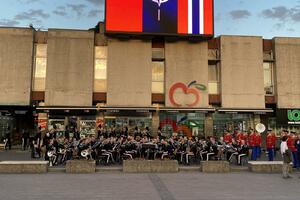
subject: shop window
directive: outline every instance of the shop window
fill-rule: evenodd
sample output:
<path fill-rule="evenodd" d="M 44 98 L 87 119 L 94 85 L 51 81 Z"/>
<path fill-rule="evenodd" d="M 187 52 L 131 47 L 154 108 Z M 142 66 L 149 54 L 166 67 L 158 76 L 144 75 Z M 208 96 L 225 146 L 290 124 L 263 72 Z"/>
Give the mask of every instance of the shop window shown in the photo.
<path fill-rule="evenodd" d="M 166 112 L 166 113 L 162 112 L 164 113 L 160 113 L 160 126 L 165 137 L 170 137 L 173 133 L 177 133 L 179 135 L 191 137 L 194 136 L 204 136 L 205 134 L 205 114 L 203 113 L 170 113 Z"/>
<path fill-rule="evenodd" d="M 219 65 L 217 64 L 211 64 L 210 63 L 209 68 L 208 72 L 209 76 L 208 88 L 209 94 L 218 94 L 220 93 L 219 88 L 219 79 L 220 81 L 219 74 L 220 74 L 219 71 Z"/>
<path fill-rule="evenodd" d="M 213 131 L 215 136 L 218 137 L 223 136 L 223 134 L 225 130 L 230 130 L 228 131 L 232 132 L 236 130 L 239 130 L 246 133 L 248 132 L 250 128 L 253 128 L 253 124 L 254 120 L 253 118 L 254 116 L 250 114 L 238 114 L 220 113 L 213 113 Z"/>
<path fill-rule="evenodd" d="M 273 63 L 269 62 L 264 62 L 263 66 L 264 68 L 264 86 L 265 94 L 268 95 L 272 95 L 274 94 L 274 90 L 273 75 Z"/>
<path fill-rule="evenodd" d="M 164 92 L 164 71 L 165 65 L 164 61 L 152 61 L 152 93 L 161 94 L 165 93 Z"/>
<path fill-rule="evenodd" d="M 94 92 L 106 92 L 107 90 L 107 47 L 105 46 L 98 46 L 96 47 L 95 48 L 95 64 L 94 83 Z"/>
<path fill-rule="evenodd" d="M 36 44 L 35 47 L 34 67 L 33 82 L 33 86 L 32 90 L 35 91 L 45 91 L 46 76 L 47 60 L 47 44 Z"/>
<path fill-rule="evenodd" d="M 152 59 L 157 60 L 161 60 L 165 59 L 164 50 L 164 48 L 152 48 Z"/>

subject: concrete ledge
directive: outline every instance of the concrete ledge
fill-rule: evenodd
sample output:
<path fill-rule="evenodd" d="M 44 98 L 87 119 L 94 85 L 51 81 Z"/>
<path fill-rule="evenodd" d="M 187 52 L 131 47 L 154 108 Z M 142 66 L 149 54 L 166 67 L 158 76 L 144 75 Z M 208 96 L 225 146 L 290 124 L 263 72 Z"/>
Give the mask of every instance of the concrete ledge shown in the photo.
<path fill-rule="evenodd" d="M 68 160 L 66 164 L 66 173 L 95 173 L 96 171 L 96 163 L 95 161 L 83 160 Z"/>
<path fill-rule="evenodd" d="M 4 162 L 0 162 L 0 173 L 47 173 L 48 169 L 48 162 L 46 161 L 2 161 Z"/>
<path fill-rule="evenodd" d="M 128 173 L 174 173 L 179 171 L 178 165 L 178 161 L 174 160 L 167 160 L 163 161 L 159 160 L 125 160 L 123 163 L 123 172 Z"/>
<path fill-rule="evenodd" d="M 229 162 L 225 161 L 202 161 L 201 163 L 201 167 L 200 167 L 202 172 L 209 173 L 229 173 L 230 171 L 230 167 Z"/>
<path fill-rule="evenodd" d="M 249 161 L 248 163 L 248 167 L 249 171 L 259 173 L 280 173 L 282 172 L 282 168 L 283 162 L 281 161 Z M 290 170 L 291 172 L 291 169 Z"/>
<path fill-rule="evenodd" d="M 0 150 L 4 150 L 5 146 L 6 145 L 1 143 L 0 146 Z"/>

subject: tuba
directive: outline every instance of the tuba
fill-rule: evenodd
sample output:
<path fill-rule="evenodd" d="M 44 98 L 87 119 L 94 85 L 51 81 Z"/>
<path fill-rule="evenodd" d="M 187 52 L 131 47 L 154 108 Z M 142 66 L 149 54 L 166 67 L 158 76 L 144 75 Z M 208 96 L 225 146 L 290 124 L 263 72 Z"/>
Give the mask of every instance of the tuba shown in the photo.
<path fill-rule="evenodd" d="M 86 157 L 90 154 L 88 149 L 81 151 L 81 156 L 85 158 L 88 158 Z"/>

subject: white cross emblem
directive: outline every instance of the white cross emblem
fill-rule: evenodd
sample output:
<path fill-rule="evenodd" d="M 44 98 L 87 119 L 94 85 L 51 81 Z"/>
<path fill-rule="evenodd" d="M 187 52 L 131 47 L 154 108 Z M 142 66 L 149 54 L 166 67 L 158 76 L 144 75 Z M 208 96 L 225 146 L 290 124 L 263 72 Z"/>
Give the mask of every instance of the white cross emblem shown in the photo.
<path fill-rule="evenodd" d="M 160 21 L 160 8 L 161 4 L 168 2 L 168 0 L 151 0 L 156 3 L 157 3 L 158 7 L 159 7 L 158 10 L 158 21 Z"/>

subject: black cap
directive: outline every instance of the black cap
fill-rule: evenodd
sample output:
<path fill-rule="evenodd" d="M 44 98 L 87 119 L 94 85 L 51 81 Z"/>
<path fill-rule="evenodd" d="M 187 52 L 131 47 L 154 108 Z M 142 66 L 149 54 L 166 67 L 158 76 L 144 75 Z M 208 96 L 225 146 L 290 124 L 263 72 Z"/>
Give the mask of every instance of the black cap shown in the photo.
<path fill-rule="evenodd" d="M 271 132 L 272 130 L 273 129 L 268 129 L 268 132 Z"/>
<path fill-rule="evenodd" d="M 293 134 L 297 133 L 295 131 L 291 131 L 292 135 Z"/>

